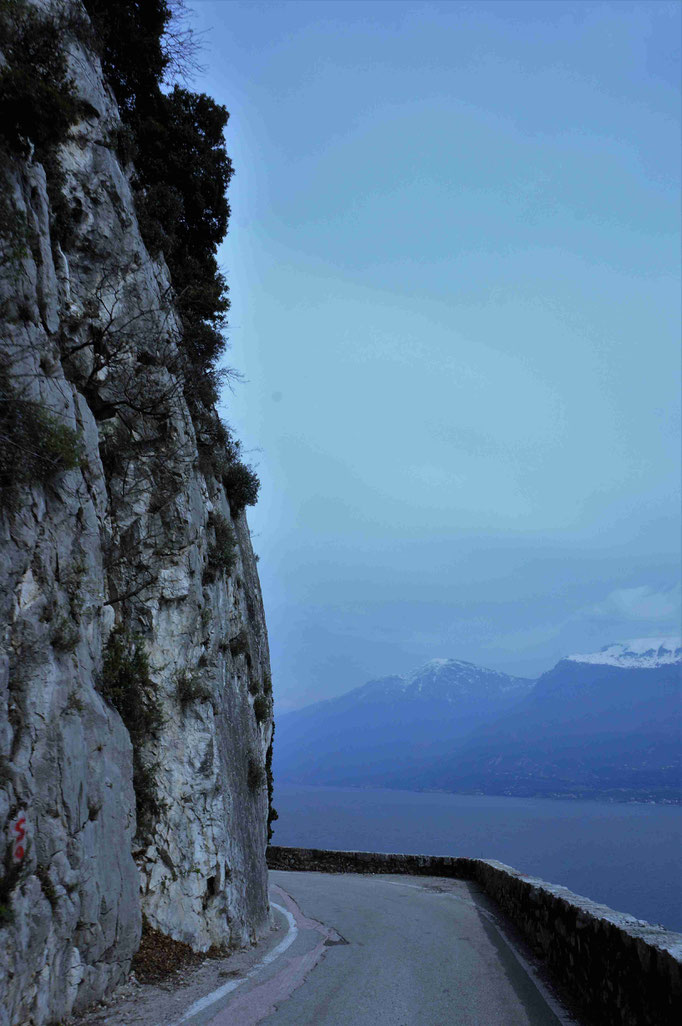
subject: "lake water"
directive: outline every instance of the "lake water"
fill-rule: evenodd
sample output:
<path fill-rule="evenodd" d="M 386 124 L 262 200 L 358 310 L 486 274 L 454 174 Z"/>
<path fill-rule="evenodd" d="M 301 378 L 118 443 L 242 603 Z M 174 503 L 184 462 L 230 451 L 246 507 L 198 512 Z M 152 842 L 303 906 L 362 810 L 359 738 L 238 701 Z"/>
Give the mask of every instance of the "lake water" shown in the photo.
<path fill-rule="evenodd" d="M 682 932 L 682 808 L 671 806 L 420 793 L 398 791 L 281 786 L 276 787 L 274 802 L 280 818 L 274 825 L 273 844 L 294 846 L 491 858 L 637 917 Z"/>

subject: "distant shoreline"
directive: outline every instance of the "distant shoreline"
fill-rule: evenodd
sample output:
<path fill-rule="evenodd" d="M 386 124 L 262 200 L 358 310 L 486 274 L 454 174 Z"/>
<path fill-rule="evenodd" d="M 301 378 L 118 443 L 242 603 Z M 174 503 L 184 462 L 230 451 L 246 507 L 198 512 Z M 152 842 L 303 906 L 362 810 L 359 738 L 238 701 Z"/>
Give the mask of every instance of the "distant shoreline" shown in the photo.
<path fill-rule="evenodd" d="M 365 785 L 345 783 L 339 784 L 335 783 L 313 784 L 305 782 L 286 780 L 275 780 L 276 793 L 278 786 L 290 788 L 307 788 L 314 790 L 356 791 L 360 792 L 373 791 L 386 791 L 397 793 L 428 795 L 449 795 L 466 797 L 509 798 L 522 800 L 583 801 L 603 802 L 608 804 L 669 806 L 682 807 L 682 792 L 673 796 L 637 795 L 631 791 L 621 794 L 606 792 L 569 793 L 561 792 L 533 793 L 520 794 L 516 793 L 474 791 L 470 790 L 455 791 L 432 788 L 418 788 L 392 787 L 388 785 L 370 784 Z"/>

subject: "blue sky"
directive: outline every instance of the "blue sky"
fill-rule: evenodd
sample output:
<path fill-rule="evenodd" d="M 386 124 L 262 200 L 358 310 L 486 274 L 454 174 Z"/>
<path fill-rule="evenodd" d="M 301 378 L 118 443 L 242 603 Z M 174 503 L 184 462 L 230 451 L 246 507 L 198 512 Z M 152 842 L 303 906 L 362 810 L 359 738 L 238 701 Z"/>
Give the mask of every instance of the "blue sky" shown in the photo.
<path fill-rule="evenodd" d="M 264 590 L 277 702 L 281 710 L 351 688 L 374 676 L 409 670 L 432 657 L 451 656 L 533 677 L 570 650 L 679 629 L 680 379 L 680 7 L 677 3 L 355 2 L 192 2 L 195 29 L 204 33 L 203 71 L 194 82 L 231 111 L 226 141 L 237 171 L 230 190 L 232 225 L 220 255 L 232 294 L 229 362 L 248 379 L 225 397 L 224 414 L 250 450 L 262 480 L 262 499 L 249 515 Z"/>

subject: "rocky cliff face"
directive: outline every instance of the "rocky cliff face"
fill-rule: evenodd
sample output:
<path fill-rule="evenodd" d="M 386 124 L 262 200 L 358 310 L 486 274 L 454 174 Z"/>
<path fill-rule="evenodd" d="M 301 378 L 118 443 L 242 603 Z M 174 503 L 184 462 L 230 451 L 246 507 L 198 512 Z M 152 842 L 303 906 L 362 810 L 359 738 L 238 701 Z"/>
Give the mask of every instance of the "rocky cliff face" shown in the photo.
<path fill-rule="evenodd" d="M 141 920 L 198 950 L 246 943 L 265 931 L 269 915 L 264 858 L 268 809 L 266 761 L 272 730 L 268 645 L 257 571 L 245 515 L 230 505 L 211 450 L 216 442 L 190 412 L 171 283 L 163 259 L 151 259 L 141 239 L 128 177 L 116 151 L 118 112 L 93 50 L 73 37 L 66 56 L 83 115 L 59 148 L 60 175 L 52 181 L 32 144 L 22 156 L 3 155 L 0 395 L 4 454 L 0 544 L 0 827 L 3 831 L 0 889 L 0 1025 L 50 1023 L 100 998 L 125 976 L 140 940 Z M 68 246 L 54 238 L 55 205 L 65 205 L 70 220 Z"/>

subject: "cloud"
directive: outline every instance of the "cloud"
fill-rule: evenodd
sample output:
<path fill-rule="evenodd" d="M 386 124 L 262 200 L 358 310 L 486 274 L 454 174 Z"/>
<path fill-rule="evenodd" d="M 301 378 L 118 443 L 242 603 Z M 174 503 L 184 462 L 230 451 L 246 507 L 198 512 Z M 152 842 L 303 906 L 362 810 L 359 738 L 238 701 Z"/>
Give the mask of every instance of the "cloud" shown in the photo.
<path fill-rule="evenodd" d="M 678 624 L 682 615 L 682 589 L 679 585 L 669 589 L 657 590 L 647 584 L 637 587 L 613 590 L 602 602 L 580 609 L 579 616 L 605 620 L 620 620 L 674 623 Z"/>

